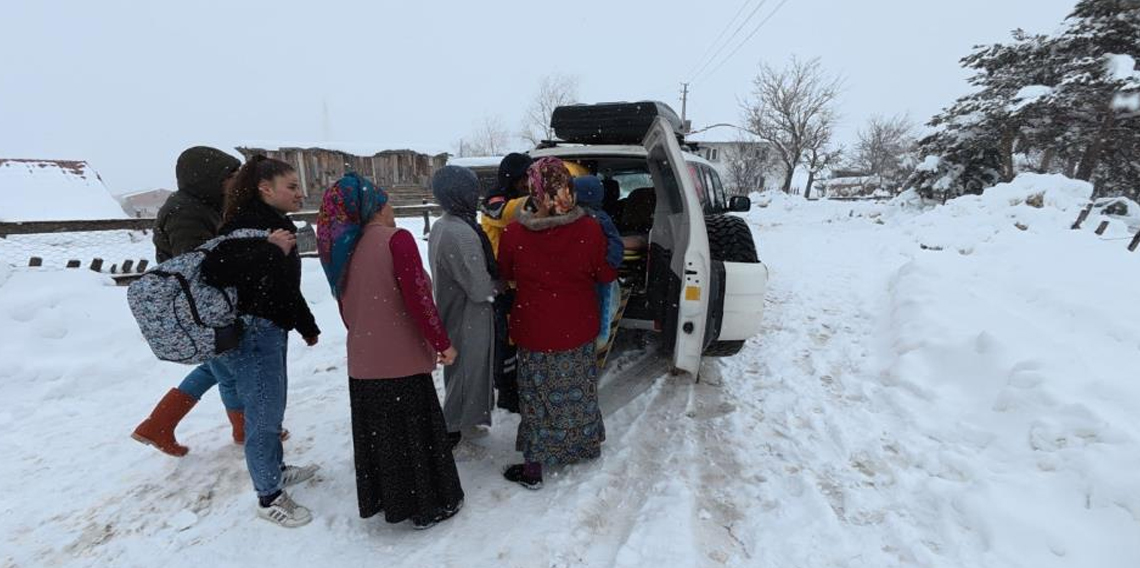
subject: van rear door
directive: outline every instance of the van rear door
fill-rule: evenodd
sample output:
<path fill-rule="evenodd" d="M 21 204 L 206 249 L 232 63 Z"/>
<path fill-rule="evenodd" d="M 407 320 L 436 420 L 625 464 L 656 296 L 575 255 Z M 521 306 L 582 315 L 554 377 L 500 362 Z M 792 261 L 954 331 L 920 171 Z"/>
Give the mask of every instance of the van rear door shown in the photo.
<path fill-rule="evenodd" d="M 674 131 L 665 119 L 657 118 L 643 140 L 647 153 L 647 159 L 657 196 L 653 227 L 650 233 L 651 250 L 663 250 L 672 252 L 668 256 L 670 282 L 668 286 L 669 294 L 666 298 L 664 332 L 673 335 L 673 367 L 697 376 L 704 345 L 705 330 L 709 305 L 711 259 L 702 206 Z M 658 287 L 667 283 L 655 282 Z M 655 260 L 651 253 L 650 262 Z"/>

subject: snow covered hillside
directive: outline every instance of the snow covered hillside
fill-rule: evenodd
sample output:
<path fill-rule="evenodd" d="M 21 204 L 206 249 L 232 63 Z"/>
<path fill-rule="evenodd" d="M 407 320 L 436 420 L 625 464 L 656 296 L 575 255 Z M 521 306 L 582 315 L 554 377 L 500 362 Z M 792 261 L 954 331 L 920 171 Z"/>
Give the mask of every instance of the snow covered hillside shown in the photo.
<path fill-rule="evenodd" d="M 287 461 L 322 463 L 320 478 L 291 492 L 316 515 L 311 525 L 289 531 L 259 521 L 240 449 L 230 443 L 223 408 L 212 393 L 182 422 L 178 438 L 192 448 L 187 458 L 172 459 L 128 439 L 132 429 L 187 369 L 154 361 L 129 314 L 124 289 L 91 272 L 0 269 L 0 379 L 6 389 L 0 401 L 0 478 L 0 566 L 232 566 L 252 564 L 288 566 L 914 566 L 1135 567 L 1140 554 L 1140 305 L 1140 253 L 1127 253 L 1119 225 L 1103 236 L 1069 229 L 1089 186 L 1050 176 L 1025 176 L 987 192 L 932 209 L 910 195 L 885 204 L 814 202 L 778 195 L 754 196 L 755 207 L 747 214 L 771 277 L 764 330 L 735 358 L 705 361 L 701 383 L 662 374 L 652 355 L 626 353 L 616 363 L 645 370 L 633 382 L 601 389 L 609 434 L 601 460 L 557 471 L 541 491 L 530 492 L 501 479 L 498 468 L 514 460 L 514 417 L 497 413 L 491 435 L 462 444 L 457 455 L 468 503 L 457 517 L 426 532 L 357 517 L 343 345 L 344 332 L 317 263 L 305 261 L 304 290 L 325 333 L 315 349 L 291 339 Z"/>

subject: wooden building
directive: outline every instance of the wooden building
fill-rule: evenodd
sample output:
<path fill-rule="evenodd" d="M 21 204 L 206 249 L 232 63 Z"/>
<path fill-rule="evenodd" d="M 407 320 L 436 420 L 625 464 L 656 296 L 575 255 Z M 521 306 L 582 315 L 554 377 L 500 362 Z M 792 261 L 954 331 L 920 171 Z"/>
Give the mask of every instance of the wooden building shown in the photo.
<path fill-rule="evenodd" d="M 396 149 L 382 150 L 326 144 L 285 144 L 252 142 L 236 148 L 247 160 L 258 153 L 290 163 L 297 169 L 305 196 L 305 209 L 319 208 L 324 191 L 334 183 L 347 171 L 355 171 L 388 190 L 393 205 L 412 205 L 431 201 L 430 182 L 433 173 L 447 163 L 448 153 L 434 149 Z"/>

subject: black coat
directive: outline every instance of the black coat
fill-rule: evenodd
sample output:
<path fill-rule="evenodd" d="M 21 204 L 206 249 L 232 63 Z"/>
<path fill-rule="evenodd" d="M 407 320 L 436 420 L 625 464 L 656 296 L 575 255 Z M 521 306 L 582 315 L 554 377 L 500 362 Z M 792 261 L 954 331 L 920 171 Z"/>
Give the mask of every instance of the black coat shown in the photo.
<path fill-rule="evenodd" d="M 241 165 L 240 161 L 219 150 L 206 147 L 195 147 L 187 150 L 180 156 L 176 168 L 178 191 L 171 195 L 158 212 L 154 226 L 153 242 L 156 249 L 156 260 L 162 262 L 191 250 L 217 235 L 220 226 L 224 192 L 223 188 L 226 178 Z"/>
<path fill-rule="evenodd" d="M 296 247 L 286 256 L 279 247 L 263 238 L 226 240 L 210 253 L 203 263 L 202 274 L 206 283 L 217 286 L 235 286 L 238 290 L 238 313 L 264 318 L 287 330 L 295 329 L 304 337 L 315 337 L 320 331 L 300 289 L 301 263 Z M 227 234 L 239 229 L 255 229 L 272 231 L 282 229 L 295 233 L 296 228 L 292 221 L 258 199 L 254 199 L 252 203 L 234 219 L 222 227 L 220 234 Z"/>

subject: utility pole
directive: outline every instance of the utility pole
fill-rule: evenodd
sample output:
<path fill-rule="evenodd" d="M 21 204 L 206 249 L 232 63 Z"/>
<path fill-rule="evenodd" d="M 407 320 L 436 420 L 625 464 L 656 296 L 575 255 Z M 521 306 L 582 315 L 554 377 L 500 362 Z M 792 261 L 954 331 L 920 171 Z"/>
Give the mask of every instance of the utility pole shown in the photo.
<path fill-rule="evenodd" d="M 682 104 L 682 114 L 681 116 L 683 133 L 688 134 L 690 129 L 690 125 L 687 119 L 687 99 L 689 83 L 682 82 L 681 100 Z"/>

